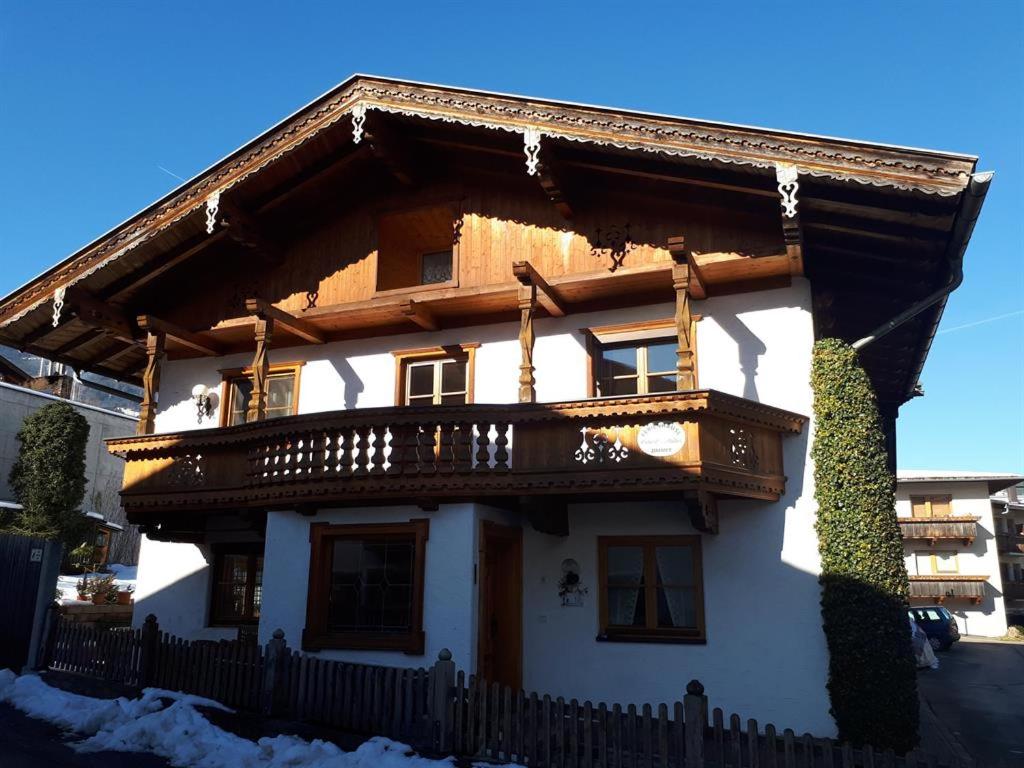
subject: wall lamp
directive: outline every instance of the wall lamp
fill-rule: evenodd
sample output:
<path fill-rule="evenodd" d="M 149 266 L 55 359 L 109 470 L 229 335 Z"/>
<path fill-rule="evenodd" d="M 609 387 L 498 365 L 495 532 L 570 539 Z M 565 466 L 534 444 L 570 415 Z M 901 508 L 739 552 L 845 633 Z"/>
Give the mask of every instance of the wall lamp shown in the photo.
<path fill-rule="evenodd" d="M 213 406 L 208 387 L 203 384 L 197 384 L 192 390 L 192 397 L 196 407 L 197 417 L 197 423 L 201 424 L 204 418 L 211 415 Z"/>

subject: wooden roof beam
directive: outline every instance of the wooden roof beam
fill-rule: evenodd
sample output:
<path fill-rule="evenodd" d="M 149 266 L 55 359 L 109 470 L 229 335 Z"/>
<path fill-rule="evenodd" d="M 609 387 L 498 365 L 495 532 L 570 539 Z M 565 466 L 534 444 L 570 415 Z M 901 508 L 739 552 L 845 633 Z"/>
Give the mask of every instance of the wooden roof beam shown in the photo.
<path fill-rule="evenodd" d="M 561 216 L 567 220 L 571 220 L 573 216 L 573 211 L 568 201 L 564 184 L 564 174 L 551 143 L 541 139 L 541 149 L 538 155 L 539 159 L 536 168 L 536 176 L 546 196 Z"/>
<path fill-rule="evenodd" d="M 104 289 L 103 293 L 109 301 L 118 301 L 135 292 L 198 253 L 226 237 L 226 230 L 220 230 L 211 235 L 203 234 L 189 239 L 179 246 L 163 254 L 152 262 L 148 262 L 139 269 L 116 280 Z"/>
<path fill-rule="evenodd" d="M 253 217 L 228 196 L 222 196 L 219 205 L 219 210 L 224 218 L 227 236 L 234 241 L 254 252 L 267 266 L 274 266 L 284 261 L 284 250 L 264 229 Z"/>
<path fill-rule="evenodd" d="M 408 140 L 393 130 L 387 122 L 385 117 L 379 113 L 374 113 L 372 120 L 366 120 L 363 139 L 370 148 L 375 158 L 381 162 L 398 182 L 406 186 L 413 186 L 418 178 L 416 163 Z"/>
<path fill-rule="evenodd" d="M 515 261 L 513 265 L 513 275 L 521 285 L 534 285 L 537 289 L 537 300 L 549 315 L 556 317 L 562 317 L 567 314 L 565 306 L 557 292 L 536 270 L 529 261 Z"/>
<path fill-rule="evenodd" d="M 189 331 L 174 324 L 149 315 L 140 315 L 137 319 L 138 326 L 147 332 L 156 333 L 162 333 L 168 338 L 205 356 L 217 357 L 223 355 L 223 349 L 219 343 L 201 334 Z"/>
<path fill-rule="evenodd" d="M 321 331 L 307 321 L 279 308 L 260 298 L 259 297 L 246 299 L 245 304 L 246 309 L 250 314 L 273 319 L 277 325 L 286 329 L 293 334 L 312 344 L 323 344 L 326 340 Z"/>
<path fill-rule="evenodd" d="M 421 303 L 411 299 L 403 301 L 400 307 L 401 314 L 424 330 L 431 331 L 437 331 L 440 326 L 435 316 Z"/>
<path fill-rule="evenodd" d="M 79 335 L 59 346 L 52 353 L 58 355 L 63 355 L 93 340 L 99 336 L 103 335 L 103 330 L 99 328 L 92 328 L 87 331 Z"/>
<path fill-rule="evenodd" d="M 707 284 L 701 269 L 691 251 L 685 247 L 685 236 L 674 236 L 667 239 L 667 248 L 674 262 L 678 264 L 688 264 L 690 272 L 689 292 L 693 299 L 705 299 L 707 295 Z"/>
<path fill-rule="evenodd" d="M 79 286 L 67 287 L 65 298 L 66 303 L 73 306 L 78 317 L 82 322 L 100 329 L 106 334 L 129 344 L 141 344 L 135 325 L 132 321 L 120 308 L 103 301 Z"/>

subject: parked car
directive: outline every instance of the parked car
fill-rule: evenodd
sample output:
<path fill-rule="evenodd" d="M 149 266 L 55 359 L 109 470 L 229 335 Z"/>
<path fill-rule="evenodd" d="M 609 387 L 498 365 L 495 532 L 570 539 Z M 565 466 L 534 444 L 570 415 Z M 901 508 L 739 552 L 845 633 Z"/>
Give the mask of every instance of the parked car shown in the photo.
<path fill-rule="evenodd" d="M 955 619 L 945 607 L 937 605 L 931 606 L 916 606 L 909 609 L 908 614 L 925 632 L 932 647 L 937 650 L 947 650 L 960 639 L 958 627 Z"/>

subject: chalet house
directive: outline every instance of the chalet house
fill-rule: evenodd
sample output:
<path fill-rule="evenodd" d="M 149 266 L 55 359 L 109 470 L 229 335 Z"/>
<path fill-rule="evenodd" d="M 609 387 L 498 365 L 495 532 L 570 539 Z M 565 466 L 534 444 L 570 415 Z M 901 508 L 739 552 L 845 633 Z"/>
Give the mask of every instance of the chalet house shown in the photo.
<path fill-rule="evenodd" d="M 896 410 L 913 395 L 947 294 L 959 283 L 962 258 L 989 182 L 972 157 L 355 75 L 5 299 L 0 306 L 0 341 L 79 368 L 143 385 L 139 434 L 107 441 L 126 461 L 122 498 L 129 520 L 144 527 L 135 620 L 156 613 L 162 629 L 189 638 L 270 637 L 275 628 L 310 654 L 393 665 L 422 666 L 447 647 L 460 667 L 492 680 L 569 698 L 641 703 L 674 701 L 696 676 L 723 707 L 825 736 L 834 731 L 826 688 L 827 652 L 820 619 L 809 375 L 814 338 L 865 339 L 862 358 L 879 396 L 893 457 Z"/>
<path fill-rule="evenodd" d="M 960 634 L 999 637 L 1006 635 L 1009 613 L 1014 593 L 1013 574 L 1000 564 L 1014 557 L 1010 546 L 1012 534 L 996 494 L 1005 494 L 1024 479 L 1018 476 L 995 473 L 916 470 L 900 470 L 897 475 L 896 515 L 904 540 L 904 551 L 910 583 L 911 602 L 915 605 L 944 604 L 957 620 Z"/>

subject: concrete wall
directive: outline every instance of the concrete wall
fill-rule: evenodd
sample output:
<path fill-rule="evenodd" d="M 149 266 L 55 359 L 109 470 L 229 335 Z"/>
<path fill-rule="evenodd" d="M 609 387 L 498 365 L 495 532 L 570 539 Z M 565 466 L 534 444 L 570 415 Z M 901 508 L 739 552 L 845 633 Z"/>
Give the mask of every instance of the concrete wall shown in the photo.
<path fill-rule="evenodd" d="M 123 472 L 123 460 L 109 453 L 103 441 L 107 438 L 134 434 L 137 419 L 104 409 L 65 400 L 75 407 L 86 419 L 91 427 L 86 449 L 86 470 L 87 486 L 83 504 L 84 511 L 101 513 L 108 520 L 127 526 L 117 494 L 120 490 Z M 9 485 L 9 475 L 20 448 L 17 434 L 25 418 L 36 410 L 60 399 L 48 394 L 0 382 L 0 500 L 14 501 L 14 494 Z M 118 553 L 134 552 L 134 546 L 123 547 L 124 539 L 131 539 L 133 533 L 129 531 L 115 536 L 112 545 L 112 562 L 135 561 L 130 557 L 117 557 Z"/>
<path fill-rule="evenodd" d="M 897 488 L 896 503 L 898 517 L 912 517 L 910 496 L 947 495 L 953 496 L 951 514 L 955 516 L 977 516 L 977 538 L 967 546 L 961 541 L 937 541 L 934 546 L 929 546 L 927 541 L 905 539 L 904 546 L 908 575 L 929 575 L 928 571 L 918 569 L 916 552 L 953 551 L 957 553 L 958 572 L 962 575 L 984 575 L 989 577 L 982 602 L 977 606 L 966 600 L 945 600 L 944 605 L 957 619 L 959 631 L 967 635 L 998 637 L 1006 634 L 1007 626 L 993 515 L 986 482 L 899 482 Z M 922 604 L 928 601 L 921 600 L 914 603 Z"/>
<path fill-rule="evenodd" d="M 787 492 L 779 502 L 722 501 L 720 534 L 703 538 L 707 643 L 700 646 L 597 642 L 596 536 L 610 534 L 669 534 L 693 532 L 681 504 L 631 503 L 572 505 L 569 537 L 559 538 L 537 533 L 524 524 L 524 686 L 542 693 L 614 702 L 658 703 L 678 700 L 688 680 L 697 676 L 706 685 L 714 705 L 782 726 L 829 736 L 833 731 L 826 694 L 827 654 L 820 618 L 813 478 L 809 452 L 813 423 L 800 435 L 783 438 Z M 305 623 L 310 523 L 392 522 L 429 517 L 424 608 L 425 656 L 369 651 L 324 651 L 323 656 L 414 667 L 431 662 L 440 648 L 450 647 L 460 668 L 475 671 L 478 594 L 473 578 L 481 520 L 520 524 L 519 516 L 475 504 L 452 504 L 428 514 L 415 507 L 331 510 L 307 518 L 286 510 L 267 515 L 262 641 L 280 626 L 293 646 L 298 646 Z M 791 288 L 716 298 L 697 303 L 699 385 L 811 415 L 809 379 L 813 334 L 808 283 L 797 279 Z M 509 323 L 273 351 L 272 361 L 304 360 L 298 410 L 303 413 L 345 408 L 393 405 L 395 366 L 392 350 L 480 341 L 476 366 L 476 402 L 513 402 L 516 398 L 519 355 L 516 323 Z M 153 610 L 167 630 L 195 636 L 211 631 L 203 627 L 209 583 L 201 547 L 146 543 L 141 568 L 137 616 Z M 587 370 L 583 327 L 671 317 L 672 305 L 664 304 L 538 321 L 535 359 L 538 396 L 543 401 L 587 397 Z M 193 429 L 197 426 L 189 394 L 196 382 L 219 387 L 218 369 L 250 363 L 246 355 L 169 363 L 163 375 L 158 431 Z M 561 561 L 575 558 L 591 591 L 582 608 L 563 608 L 556 593 Z"/>

